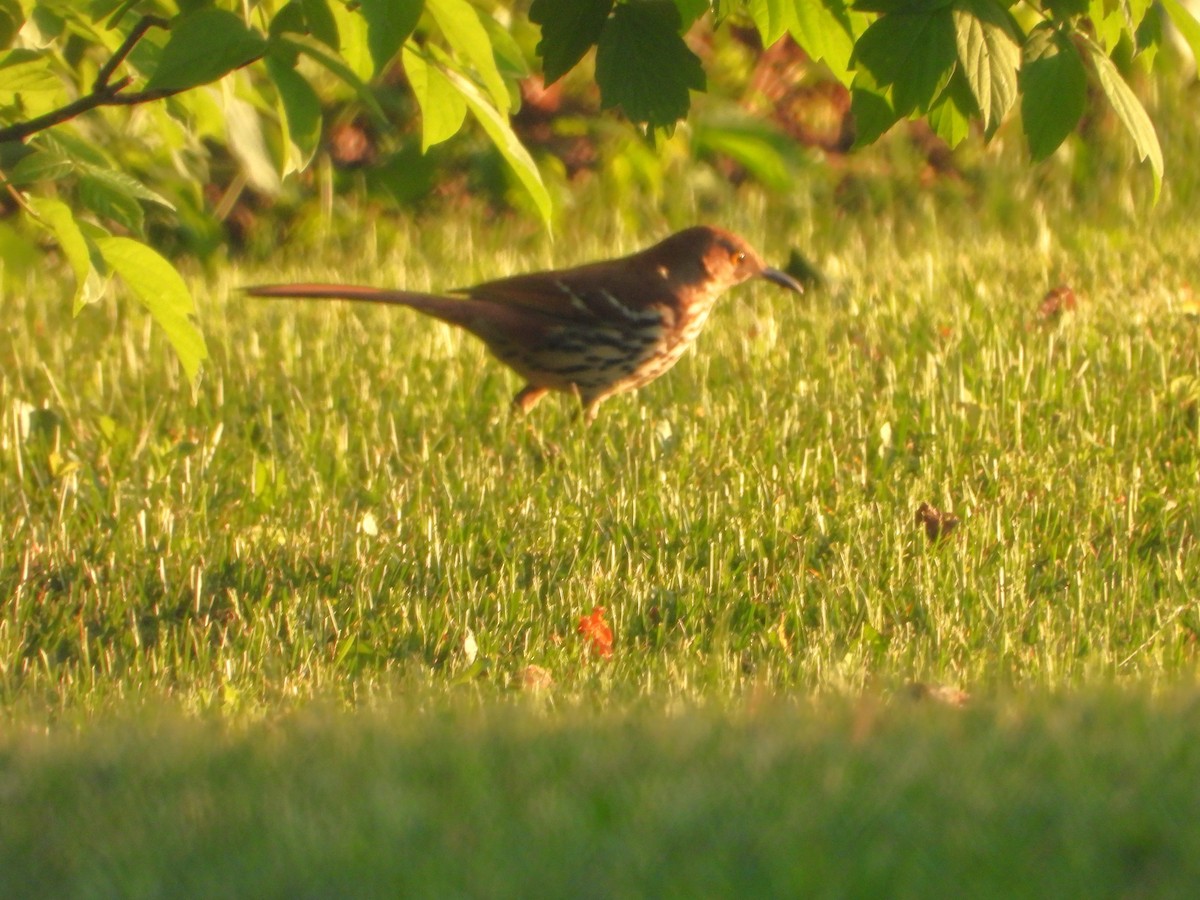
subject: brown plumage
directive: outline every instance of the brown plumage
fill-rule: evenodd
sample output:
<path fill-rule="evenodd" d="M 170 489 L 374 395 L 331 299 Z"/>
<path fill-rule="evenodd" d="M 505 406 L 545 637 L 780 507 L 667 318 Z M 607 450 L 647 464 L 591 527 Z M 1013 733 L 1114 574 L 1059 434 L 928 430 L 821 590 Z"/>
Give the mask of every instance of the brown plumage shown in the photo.
<path fill-rule="evenodd" d="M 548 390 L 576 393 L 590 422 L 600 402 L 612 394 L 641 387 L 670 368 L 699 334 L 716 299 L 729 288 L 757 276 L 802 293 L 802 286 L 787 275 L 769 267 L 743 239 L 715 227 L 697 226 L 677 233 L 650 248 L 630 256 L 563 269 L 514 276 L 440 294 L 335 284 L 262 285 L 246 289 L 256 297 L 354 300 L 407 306 L 467 330 L 484 341 L 493 355 L 528 382 L 514 398 L 514 407 L 527 412 Z"/>

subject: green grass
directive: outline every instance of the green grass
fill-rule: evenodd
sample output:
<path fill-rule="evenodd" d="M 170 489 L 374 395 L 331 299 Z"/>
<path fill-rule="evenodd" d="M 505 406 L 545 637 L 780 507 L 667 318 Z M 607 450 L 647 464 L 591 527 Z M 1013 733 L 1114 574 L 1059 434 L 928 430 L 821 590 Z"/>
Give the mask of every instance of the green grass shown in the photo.
<path fill-rule="evenodd" d="M 1200 877 L 1195 813 L 1200 772 L 1200 708 L 1194 693 L 1160 698 L 1091 694 L 1065 702 L 1038 698 L 959 710 L 867 699 L 813 709 L 775 703 L 671 712 L 647 707 L 611 713 L 504 703 L 467 709 L 438 702 L 438 713 L 398 705 L 354 714 L 317 709 L 247 725 L 167 716 L 114 721 L 70 735 L 9 737 L 0 751 L 6 816 L 0 817 L 0 891 L 7 897 L 584 896 L 1186 897 Z"/>
<path fill-rule="evenodd" d="M 194 398 L 158 335 L 130 305 L 106 305 L 70 319 L 57 282 L 7 290 L 0 354 L 0 511 L 10 535 L 0 543 L 0 798 L 0 892 L 6 895 L 323 894 L 344 883 L 375 893 L 529 894 L 528 885 L 604 895 L 728 893 L 937 894 L 975 883 L 995 894 L 1176 894 L 1196 879 L 1196 711 L 1200 359 L 1189 281 L 1200 262 L 1186 172 L 1156 210 L 1115 182 L 1116 207 L 1051 184 L 1034 175 L 934 185 L 867 174 L 834 186 L 816 174 L 787 198 L 680 189 L 635 231 L 596 211 L 562 226 L 554 245 L 530 227 L 483 218 L 365 222 L 356 239 L 282 249 L 272 265 L 245 263 L 193 280 L 212 356 Z M 519 420 L 506 407 L 519 383 L 470 339 L 404 311 L 246 301 L 236 284 L 315 277 L 439 287 L 632 250 L 695 220 L 739 230 L 775 262 L 798 247 L 827 275 L 827 286 L 802 299 L 750 285 L 725 298 L 693 353 L 651 387 L 607 402 L 589 429 L 561 397 Z M 965 711 L 903 701 L 910 684 L 961 686 L 973 695 Z M 577 623 L 601 605 L 616 634 L 610 661 L 589 653 Z M 931 545 L 913 518 L 923 500 L 962 517 L 952 538 Z M 1047 289 L 1071 284 L 1079 308 L 1053 322 L 1037 312 Z M 548 687 L 524 689 L 531 665 L 548 672 Z"/>
<path fill-rule="evenodd" d="M 158 336 L 135 311 L 93 310 L 74 325 L 43 295 L 13 296 L 5 364 L 4 514 L 17 536 L 0 550 L 6 604 L 0 640 L 0 690 L 10 703 L 32 694 L 69 707 L 121 692 L 167 692 L 192 706 L 367 693 L 478 680 L 504 689 L 537 664 L 567 693 L 729 695 L 753 687 L 843 692 L 917 679 L 985 686 L 1067 687 L 1100 679 L 1171 678 L 1194 670 L 1197 609 L 1197 322 L 1184 313 L 1186 280 L 1200 253 L 1180 223 L 1114 233 L 1069 220 L 1036 228 L 1036 215 L 1003 230 L 928 203 L 899 218 L 820 221 L 815 210 L 740 209 L 730 222 L 776 259 L 799 245 L 829 274 L 828 288 L 800 301 L 764 286 L 738 289 L 721 305 L 693 355 L 643 392 L 607 401 L 594 428 L 581 427 L 569 398 L 551 398 L 522 421 L 506 409 L 518 382 L 471 339 L 398 310 L 245 301 L 230 289 L 237 282 L 319 275 L 422 285 L 598 256 L 613 245 L 585 234 L 552 248 L 522 240 L 501 249 L 504 231 L 402 228 L 394 247 L 281 271 L 234 271 L 198 286 L 213 357 L 193 404 Z M 578 618 L 604 605 L 618 637 L 611 664 L 586 659 L 576 632 Z M 964 519 L 953 539 L 930 546 L 912 517 L 923 500 Z M 1055 324 L 1038 319 L 1042 295 L 1062 280 L 1074 286 L 1079 308 Z M 620 251 L 646 243 L 650 234 L 616 238 Z M 479 649 L 474 661 L 462 649 L 469 634 Z"/>

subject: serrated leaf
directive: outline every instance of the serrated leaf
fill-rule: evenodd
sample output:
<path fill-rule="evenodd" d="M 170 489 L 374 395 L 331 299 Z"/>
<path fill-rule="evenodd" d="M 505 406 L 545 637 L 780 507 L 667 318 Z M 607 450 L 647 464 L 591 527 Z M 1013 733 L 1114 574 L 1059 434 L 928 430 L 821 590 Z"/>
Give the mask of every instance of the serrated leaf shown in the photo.
<path fill-rule="evenodd" d="M 285 139 L 285 151 L 281 172 L 285 176 L 293 172 L 303 171 L 308 165 L 319 146 L 322 126 L 322 117 L 319 99 L 307 80 L 284 61 L 274 55 L 269 55 L 266 60 L 266 68 L 275 86 L 279 102 L 281 124 Z"/>
<path fill-rule="evenodd" d="M 43 145 L 50 152 L 70 157 L 78 164 L 84 163 L 100 167 L 108 166 L 112 161 L 92 143 L 66 129 L 59 128 L 41 132 L 37 137 L 37 143 Z"/>
<path fill-rule="evenodd" d="M 957 0 L 953 13 L 959 64 L 978 104 L 985 129 L 991 129 L 1001 122 L 1017 96 L 1017 71 L 1020 64 L 1020 47 L 1006 10 L 994 0 Z"/>
<path fill-rule="evenodd" d="M 23 157 L 7 175 L 7 181 L 15 187 L 40 181 L 53 181 L 68 174 L 75 169 L 75 161 L 69 156 L 49 150 L 36 150 Z"/>
<path fill-rule="evenodd" d="M 876 84 L 867 71 L 861 70 L 856 74 L 851 90 L 851 112 L 855 125 L 855 136 L 854 147 L 859 148 L 871 144 L 884 134 L 901 118 L 895 111 L 887 88 L 882 88 Z"/>
<path fill-rule="evenodd" d="M 595 77 L 601 91 L 601 104 L 604 109 L 620 106 L 630 120 L 656 127 L 670 126 L 687 115 L 690 105 L 689 90 L 704 91 L 706 84 L 704 71 L 700 60 L 687 46 L 677 30 L 680 25 L 678 12 L 672 3 L 643 2 L 618 6 L 602 32 L 597 49 Z"/>
<path fill-rule="evenodd" d="M 1191 50 L 1195 59 L 1200 60 L 1200 24 L 1188 9 L 1178 0 L 1162 0 L 1162 4 L 1175 27 L 1186 42 Z"/>
<path fill-rule="evenodd" d="M 1152 123 L 1143 106 L 1121 76 L 1118 70 L 1101 47 L 1091 40 L 1082 36 L 1091 58 L 1101 87 L 1117 115 L 1134 141 L 1140 159 L 1149 161 L 1153 172 L 1155 202 L 1159 195 L 1164 168 L 1162 150 Z"/>
<path fill-rule="evenodd" d="M 457 57 L 469 64 L 485 87 L 495 106 L 501 113 L 507 114 L 511 105 L 507 87 L 497 67 L 490 40 L 475 8 L 465 0 L 426 0 L 426 8 L 440 29 L 446 41 Z"/>
<path fill-rule="evenodd" d="M 113 190 L 121 193 L 133 199 L 155 203 L 168 209 L 174 211 L 175 207 L 168 199 L 147 187 L 131 176 L 123 172 L 94 165 L 90 163 L 77 163 L 79 169 L 90 177 L 104 183 Z"/>
<path fill-rule="evenodd" d="M 402 53 L 402 62 L 410 85 L 421 109 L 422 119 L 422 151 L 453 136 L 460 130 L 466 114 L 466 102 L 461 93 L 437 67 L 430 64 L 418 54 L 406 46 Z"/>
<path fill-rule="evenodd" d="M 382 71 L 395 56 L 416 26 L 423 10 L 423 0 L 360 0 L 360 10 L 368 25 L 367 37 L 368 47 L 377 74 Z"/>
<path fill-rule="evenodd" d="M 88 243 L 68 205 L 54 198 L 31 196 L 26 201 L 45 226 L 49 228 L 75 275 L 74 311 L 76 315 L 86 305 L 99 299 L 104 290 L 104 281 L 94 268 Z"/>
<path fill-rule="evenodd" d="M 83 174 L 79 180 L 79 199 L 84 207 L 93 211 L 102 218 L 118 223 L 125 229 L 141 236 L 144 232 L 144 212 L 139 202 L 125 191 L 114 187 L 110 182 L 91 174 Z"/>
<path fill-rule="evenodd" d="M 547 227 L 551 221 L 552 206 L 550 198 L 537 167 L 528 151 L 516 136 L 508 122 L 488 101 L 475 85 L 457 73 L 449 72 L 445 74 L 461 94 L 471 112 L 512 169 L 532 200 Z"/>
<path fill-rule="evenodd" d="M 759 34 L 764 47 L 770 47 L 792 28 L 797 23 L 797 5 L 794 0 L 747 0 L 746 8 Z"/>
<path fill-rule="evenodd" d="M 113 271 L 117 273 L 162 329 L 173 347 L 190 382 L 195 385 L 202 361 L 208 356 L 203 336 L 194 323 L 195 305 L 191 295 L 181 276 L 165 259 L 145 244 L 125 237 L 104 237 L 97 239 L 96 244 L 104 260 Z"/>
<path fill-rule="evenodd" d="M 971 91 L 960 69 L 956 71 L 950 82 L 928 113 L 928 120 L 935 133 L 952 149 L 962 142 L 970 133 L 970 124 L 972 117 L 978 114 Z"/>
<path fill-rule="evenodd" d="M 1026 43 L 1020 77 L 1022 123 L 1033 159 L 1038 162 L 1053 153 L 1074 129 L 1083 114 L 1086 105 L 1087 81 L 1085 68 L 1073 43 L 1059 28 L 1045 26 L 1034 29 Z"/>
<path fill-rule="evenodd" d="M 1156 3 L 1145 12 L 1134 36 L 1134 59 L 1147 75 L 1154 71 L 1154 62 L 1160 48 L 1164 42 L 1166 31 L 1170 24 L 1170 19 L 1162 4 Z"/>
<path fill-rule="evenodd" d="M 1139 28 L 1147 12 L 1151 5 L 1152 0 L 1123 0 L 1121 7 L 1126 17 L 1128 30 L 1133 34 Z"/>
<path fill-rule="evenodd" d="M 158 66 L 146 85 L 146 90 L 182 90 L 214 81 L 262 55 L 267 44 L 262 35 L 248 28 L 237 15 L 220 9 L 204 9 L 177 17 L 172 21 L 171 34 L 162 52 Z"/>
<path fill-rule="evenodd" d="M 1111 0 L 1090 0 L 1088 7 L 1088 16 L 1095 34 L 1107 52 L 1114 51 L 1125 34 L 1126 20 L 1125 16 L 1119 5 Z"/>
<path fill-rule="evenodd" d="M 874 82 L 881 88 L 891 88 L 891 101 L 897 116 L 908 116 L 914 109 L 925 113 L 948 83 L 957 63 L 957 49 L 953 17 L 949 8 L 940 7 L 928 12 L 910 13 L 895 13 L 882 16 L 870 25 L 858 41 L 854 51 L 856 66 L 869 72 Z"/>
<path fill-rule="evenodd" d="M 856 36 L 868 26 L 869 22 L 863 14 L 851 12 L 839 4 L 830 5 L 822 2 L 805 2 L 796 4 L 796 17 L 791 32 L 794 39 L 814 60 L 823 62 L 844 85 L 849 86 L 853 79 L 850 67 Z"/>
<path fill-rule="evenodd" d="M 542 59 L 545 84 L 555 82 L 574 67 L 597 41 L 612 9 L 615 0 L 577 0 L 571 3 L 560 0 L 533 0 L 529 13 L 530 20 L 541 27 L 542 36 L 535 51 Z"/>

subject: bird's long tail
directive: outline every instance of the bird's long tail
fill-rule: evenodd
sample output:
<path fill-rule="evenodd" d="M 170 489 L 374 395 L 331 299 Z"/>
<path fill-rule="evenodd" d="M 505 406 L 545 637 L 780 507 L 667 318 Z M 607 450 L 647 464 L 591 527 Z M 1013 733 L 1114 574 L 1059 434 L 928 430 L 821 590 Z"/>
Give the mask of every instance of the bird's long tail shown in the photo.
<path fill-rule="evenodd" d="M 367 286 L 315 283 L 275 284 L 251 286 L 243 289 L 246 294 L 256 297 L 280 299 L 327 299 L 377 303 L 410 307 L 446 322 L 473 330 L 472 326 L 477 314 L 472 301 L 456 297 L 403 290 L 388 290 Z"/>

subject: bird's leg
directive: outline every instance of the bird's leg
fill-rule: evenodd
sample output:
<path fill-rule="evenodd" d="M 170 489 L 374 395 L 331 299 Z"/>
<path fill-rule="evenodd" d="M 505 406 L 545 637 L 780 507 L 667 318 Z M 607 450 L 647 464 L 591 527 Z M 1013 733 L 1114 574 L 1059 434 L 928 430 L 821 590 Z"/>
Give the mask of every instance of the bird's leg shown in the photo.
<path fill-rule="evenodd" d="M 526 413 L 548 392 L 548 388 L 527 384 L 515 395 L 512 401 L 512 408 L 522 413 Z"/>
<path fill-rule="evenodd" d="M 572 392 L 579 402 L 581 416 L 585 425 L 589 425 L 597 418 L 599 405 L 601 401 L 602 397 L 590 392 L 586 395 L 580 391 L 578 385 L 572 385 Z"/>

